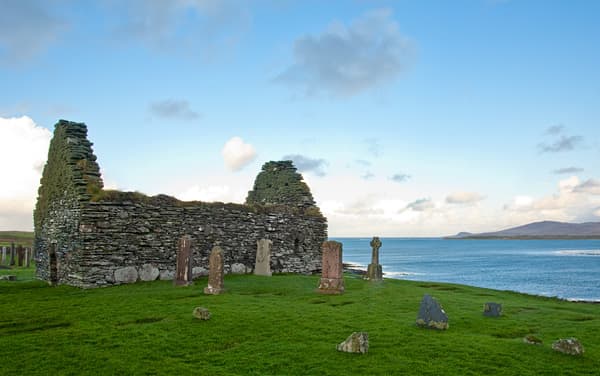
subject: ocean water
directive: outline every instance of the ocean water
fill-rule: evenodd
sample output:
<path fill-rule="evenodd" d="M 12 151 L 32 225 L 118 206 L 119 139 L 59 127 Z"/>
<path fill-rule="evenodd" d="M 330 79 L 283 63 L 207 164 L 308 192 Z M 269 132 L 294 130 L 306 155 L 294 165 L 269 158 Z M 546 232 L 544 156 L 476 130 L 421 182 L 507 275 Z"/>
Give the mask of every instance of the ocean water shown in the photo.
<path fill-rule="evenodd" d="M 600 240 L 449 240 L 438 238 L 381 238 L 380 263 L 383 267 L 384 277 L 401 279 L 456 283 L 502 290 L 509 290 L 545 296 L 554 296 L 565 299 L 578 300 L 600 301 Z M 365 269 L 371 260 L 370 238 L 331 238 L 343 243 L 343 261 Z"/>

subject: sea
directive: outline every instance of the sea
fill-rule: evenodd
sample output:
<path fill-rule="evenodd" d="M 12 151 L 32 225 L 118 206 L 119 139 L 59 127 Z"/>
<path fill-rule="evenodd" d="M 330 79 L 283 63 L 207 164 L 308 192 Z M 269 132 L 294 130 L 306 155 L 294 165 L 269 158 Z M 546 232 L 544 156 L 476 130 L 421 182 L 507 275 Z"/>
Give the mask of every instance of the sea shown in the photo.
<path fill-rule="evenodd" d="M 466 240 L 435 238 L 379 238 L 382 242 L 379 255 L 385 277 L 390 278 L 423 281 L 446 282 L 502 290 L 508 290 L 531 294 L 577 301 L 589 301 L 600 302 L 600 240 Z M 370 238 L 330 238 L 343 243 L 343 262 L 365 270 L 371 261 Z"/>

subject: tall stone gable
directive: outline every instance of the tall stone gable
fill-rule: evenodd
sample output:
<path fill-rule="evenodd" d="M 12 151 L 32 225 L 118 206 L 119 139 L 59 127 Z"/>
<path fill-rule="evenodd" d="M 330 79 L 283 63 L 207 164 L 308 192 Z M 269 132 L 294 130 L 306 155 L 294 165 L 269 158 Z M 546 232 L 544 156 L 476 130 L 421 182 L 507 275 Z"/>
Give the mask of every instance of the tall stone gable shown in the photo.
<path fill-rule="evenodd" d="M 186 202 L 164 195 L 149 197 L 137 192 L 127 192 L 104 190 L 98 164 L 87 136 L 86 124 L 60 120 L 56 125 L 40 185 L 34 216 L 37 277 L 54 284 L 67 284 L 86 288 L 134 282 L 140 280 L 173 279 L 175 273 L 177 242 L 185 234 L 192 238 L 192 268 L 194 277 L 207 274 L 210 251 L 217 244 L 224 251 L 224 268 L 226 273 L 251 273 L 255 267 L 257 241 L 262 239 L 272 240 L 271 268 L 272 272 L 315 273 L 321 269 L 321 243 L 327 239 L 327 221 L 316 205 L 310 191 L 291 161 L 267 162 L 258 176 L 245 204 L 195 202 Z"/>

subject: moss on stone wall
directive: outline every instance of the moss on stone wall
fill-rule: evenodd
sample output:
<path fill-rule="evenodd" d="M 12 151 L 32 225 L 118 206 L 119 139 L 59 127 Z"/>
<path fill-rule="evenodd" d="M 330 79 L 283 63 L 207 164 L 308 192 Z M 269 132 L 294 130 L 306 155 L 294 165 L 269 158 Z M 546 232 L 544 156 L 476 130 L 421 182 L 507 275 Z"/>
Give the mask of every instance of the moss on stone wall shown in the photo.
<path fill-rule="evenodd" d="M 246 203 L 250 205 L 284 205 L 292 207 L 299 207 L 304 209 L 316 207 L 315 202 L 308 186 L 303 180 L 302 176 L 293 165 L 292 161 L 272 161 L 264 164 L 254 183 L 253 190 L 248 193 Z"/>
<path fill-rule="evenodd" d="M 64 120 L 60 120 L 55 126 L 54 135 L 50 144 L 47 162 L 44 168 L 38 191 L 38 198 L 34 212 L 34 219 L 35 233 L 39 233 L 52 205 L 58 205 L 65 201 L 89 201 L 92 196 L 102 190 L 103 184 L 96 158 L 92 150 L 92 143 L 87 140 L 87 128 L 85 124 L 72 122 Z"/>

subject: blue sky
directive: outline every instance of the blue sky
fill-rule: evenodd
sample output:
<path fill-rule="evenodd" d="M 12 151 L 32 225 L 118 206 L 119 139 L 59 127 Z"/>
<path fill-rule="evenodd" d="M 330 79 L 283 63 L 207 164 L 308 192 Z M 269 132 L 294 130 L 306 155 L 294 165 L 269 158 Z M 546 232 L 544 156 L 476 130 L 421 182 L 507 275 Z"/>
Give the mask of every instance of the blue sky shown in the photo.
<path fill-rule="evenodd" d="M 3 1 L 0 24 L 0 134 L 13 151 L 30 150 L 16 161 L 8 152 L 1 156 L 0 176 L 13 175 L 19 188 L 0 188 L 0 229 L 29 229 L 40 168 L 46 157 L 49 132 L 59 118 L 85 122 L 108 187 L 154 194 L 167 193 L 180 198 L 242 202 L 263 162 L 289 157 L 295 160 L 329 221 L 331 236 L 438 236 L 463 231 L 488 231 L 538 220 L 600 221 L 600 93 L 599 2 L 583 1 L 474 0 L 470 1 L 238 1 L 216 0 L 137 1 L 26 1 Z"/>

